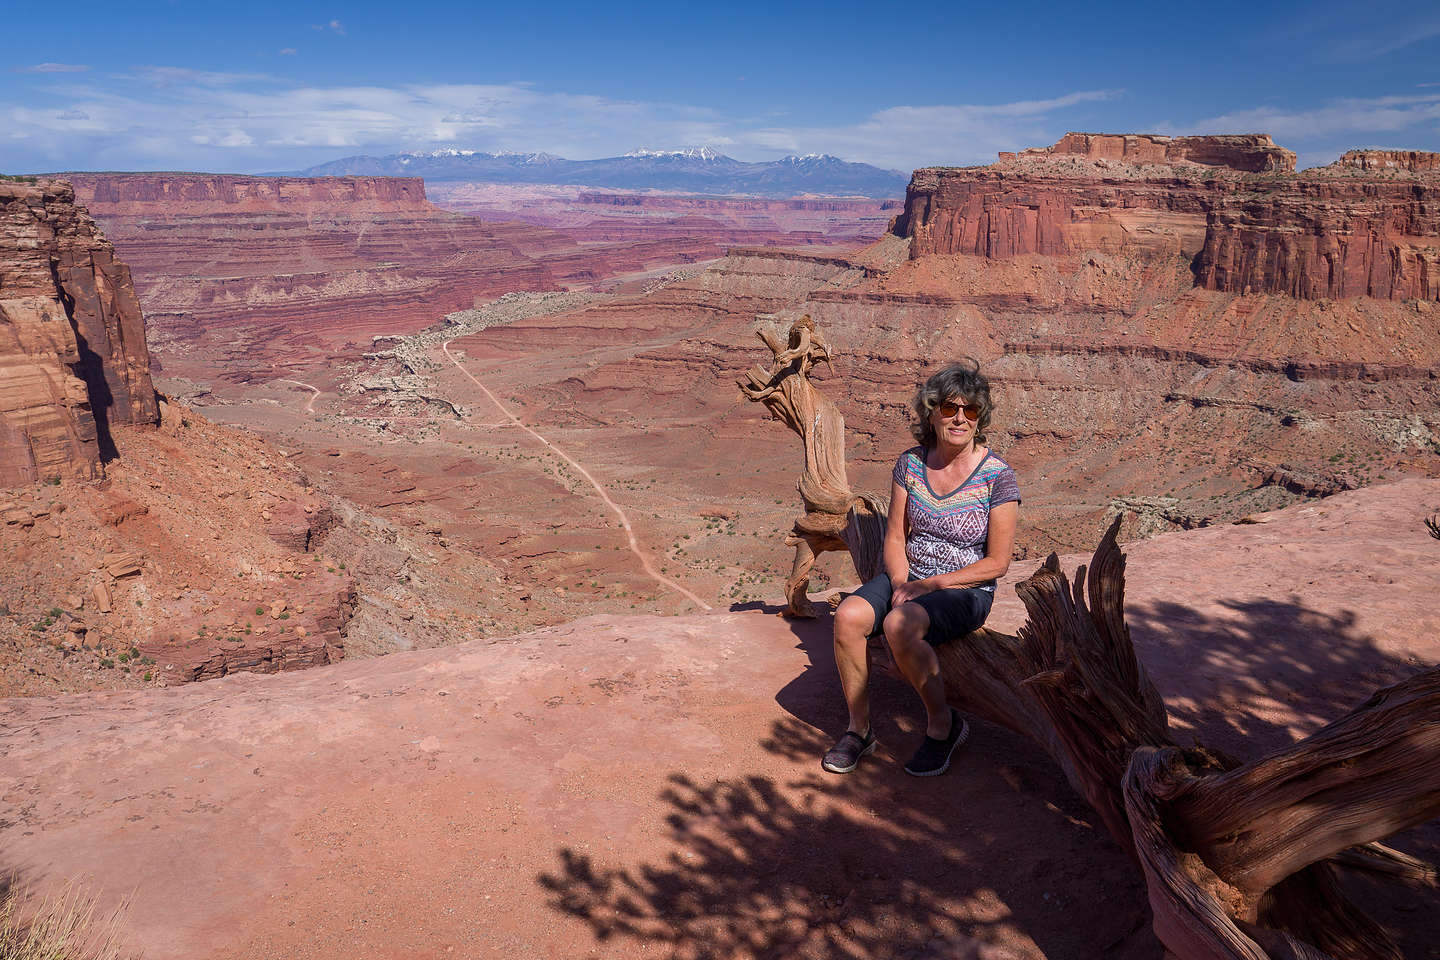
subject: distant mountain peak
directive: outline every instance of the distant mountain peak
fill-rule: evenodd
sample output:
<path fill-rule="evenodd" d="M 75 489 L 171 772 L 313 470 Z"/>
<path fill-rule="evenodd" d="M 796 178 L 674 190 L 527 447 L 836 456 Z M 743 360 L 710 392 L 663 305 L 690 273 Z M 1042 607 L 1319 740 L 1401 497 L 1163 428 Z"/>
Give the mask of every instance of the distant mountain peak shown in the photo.
<path fill-rule="evenodd" d="M 619 156 L 576 161 L 546 153 L 487 152 L 463 147 L 407 152 L 380 157 L 360 156 L 343 158 L 299 171 L 301 176 L 420 176 L 427 180 L 580 186 L 624 190 L 651 190 L 706 195 L 786 197 L 804 195 L 903 197 L 909 177 L 900 172 L 842 160 L 827 154 L 794 155 L 778 160 L 754 162 L 735 160 L 709 145 L 670 149 L 640 148 Z"/>
<path fill-rule="evenodd" d="M 674 150 L 655 150 L 647 148 L 638 148 L 625 153 L 624 157 L 639 158 L 677 157 L 707 161 L 731 159 L 710 146 L 692 146 Z"/>
<path fill-rule="evenodd" d="M 479 151 L 474 149 L 454 148 L 442 148 L 428 151 L 408 151 L 395 155 L 399 163 L 406 164 L 426 160 L 469 158 L 486 158 L 510 160 L 525 163 L 547 163 L 564 159 L 546 152 L 493 151 Z"/>

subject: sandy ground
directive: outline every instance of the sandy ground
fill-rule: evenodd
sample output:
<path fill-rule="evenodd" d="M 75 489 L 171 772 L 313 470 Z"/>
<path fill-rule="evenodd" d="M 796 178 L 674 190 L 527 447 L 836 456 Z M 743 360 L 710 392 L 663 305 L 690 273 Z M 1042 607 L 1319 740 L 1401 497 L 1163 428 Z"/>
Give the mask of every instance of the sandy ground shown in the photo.
<path fill-rule="evenodd" d="M 1158 956 L 1138 875 L 1037 747 L 986 723 L 946 777 L 918 782 L 899 770 L 919 736 L 914 696 L 885 678 L 876 687 L 880 750 L 848 778 L 822 774 L 816 758 L 844 723 L 824 620 L 791 625 L 765 610 L 733 610 L 681 617 L 597 616 L 531 634 L 270 676 L 241 675 L 175 689 L 0 702 L 0 844 L 5 866 L 40 886 L 87 876 L 108 902 L 129 895 L 126 938 L 147 957 L 681 957 Z M 1407 480 L 1280 512 L 1263 525 L 1213 528 L 1136 543 L 1129 555 L 1129 618 L 1139 651 L 1168 699 L 1175 731 L 1247 757 L 1304 734 L 1356 705 L 1372 689 L 1440 659 L 1440 620 L 1430 602 L 1440 588 L 1440 547 L 1421 522 L 1440 507 L 1440 482 Z M 1410 957 L 1435 957 L 1440 912 L 1416 894 L 1359 890 L 1362 901 L 1400 936 Z M 1395 841 L 1426 857 L 1440 854 L 1434 823 Z M 1005 584 L 992 624 L 1013 628 L 1024 614 Z"/>

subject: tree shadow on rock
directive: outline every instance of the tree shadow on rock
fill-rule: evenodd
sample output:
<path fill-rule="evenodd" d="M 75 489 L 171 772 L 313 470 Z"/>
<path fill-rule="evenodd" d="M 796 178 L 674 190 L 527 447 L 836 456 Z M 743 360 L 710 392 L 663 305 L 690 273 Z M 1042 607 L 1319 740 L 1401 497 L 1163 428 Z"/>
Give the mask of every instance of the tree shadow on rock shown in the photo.
<path fill-rule="evenodd" d="M 1380 688 L 1399 682 L 1432 664 L 1383 649 L 1376 638 L 1357 629 L 1358 616 L 1351 610 L 1329 613 L 1307 606 L 1299 596 L 1284 599 L 1221 599 L 1218 614 L 1167 601 L 1127 605 L 1126 616 L 1137 651 L 1165 699 L 1173 738 L 1184 746 L 1196 742 L 1224 751 L 1240 761 L 1251 761 L 1307 737 L 1326 724 L 1349 714 Z M 1411 888 L 1349 876 L 1344 884 L 1347 894 L 1393 934 L 1407 957 L 1440 958 L 1440 915 L 1433 890 Z M 1440 821 L 1433 821 L 1391 837 L 1386 843 L 1433 863 L 1440 863 Z"/>
<path fill-rule="evenodd" d="M 1138 654 L 1164 696 L 1174 737 L 1184 744 L 1196 739 L 1247 760 L 1301 739 L 1356 708 L 1376 690 L 1410 676 L 1428 664 L 1384 651 L 1374 638 L 1357 630 L 1355 613 L 1348 610 L 1333 614 L 1307 607 L 1297 595 L 1286 599 L 1220 599 L 1221 615 L 1208 614 L 1179 603 L 1164 601 L 1127 605 L 1126 616 Z"/>
<path fill-rule="evenodd" d="M 847 778 L 814 773 L 785 784 L 760 775 L 705 782 L 674 774 L 660 795 L 670 809 L 665 823 L 674 850 L 660 862 L 629 866 L 606 866 L 571 848 L 560 849 L 557 869 L 538 878 L 555 909 L 586 921 L 598 939 L 627 938 L 663 947 L 670 956 L 689 958 L 956 958 L 1048 957 L 1057 960 L 1105 955 L 1138 959 L 1156 956 L 1138 876 L 1114 845 L 1101 845 L 1095 828 L 1018 791 L 1035 784 L 1008 785 L 998 766 L 959 758 L 949 777 L 920 782 L 901 773 L 892 758 L 878 755 Z M 817 758 L 829 740 L 795 720 L 783 718 L 762 745 Z"/>

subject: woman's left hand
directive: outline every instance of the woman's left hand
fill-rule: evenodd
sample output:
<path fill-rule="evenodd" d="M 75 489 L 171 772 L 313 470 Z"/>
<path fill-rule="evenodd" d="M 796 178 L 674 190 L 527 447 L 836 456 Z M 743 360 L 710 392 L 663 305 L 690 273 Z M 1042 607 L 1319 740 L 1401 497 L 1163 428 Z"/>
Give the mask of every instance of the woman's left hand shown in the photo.
<path fill-rule="evenodd" d="M 903 603 L 911 601 L 920 596 L 939 589 L 933 578 L 911 581 L 901 584 L 892 591 L 892 606 L 898 606 Z"/>

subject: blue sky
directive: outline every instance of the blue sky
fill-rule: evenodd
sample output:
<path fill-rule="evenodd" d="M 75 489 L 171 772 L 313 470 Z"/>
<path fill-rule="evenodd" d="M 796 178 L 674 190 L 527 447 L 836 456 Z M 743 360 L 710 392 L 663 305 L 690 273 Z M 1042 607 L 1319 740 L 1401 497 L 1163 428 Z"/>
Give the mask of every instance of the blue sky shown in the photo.
<path fill-rule="evenodd" d="M 997 151 L 1051 143 L 1067 130 L 1170 133 L 1269 132 L 1309 165 L 1327 162 L 1351 146 L 1384 146 L 1440 150 L 1440 3 L 1206 3 L 813 3 L 637 4 L 307 3 L 76 2 L 45 28 L 14 33 L 0 66 L 0 171 L 188 169 L 253 173 L 298 168 L 348 155 L 451 148 L 549 152 L 577 159 L 615 155 L 630 149 L 710 145 L 744 161 L 820 152 L 908 171 L 918 165 L 988 163 Z"/>

